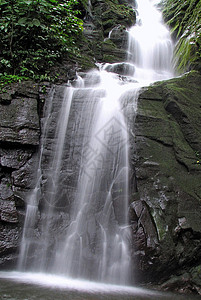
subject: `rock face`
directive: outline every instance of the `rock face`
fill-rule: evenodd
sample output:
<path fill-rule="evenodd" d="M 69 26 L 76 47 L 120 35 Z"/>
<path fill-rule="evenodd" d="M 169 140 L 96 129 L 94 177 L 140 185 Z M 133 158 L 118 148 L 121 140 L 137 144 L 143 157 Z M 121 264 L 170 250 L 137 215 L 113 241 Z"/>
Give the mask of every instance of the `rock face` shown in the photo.
<path fill-rule="evenodd" d="M 164 289 L 177 290 L 183 292 L 193 292 L 201 294 L 201 194 L 201 124 L 200 120 L 201 106 L 201 75 L 196 72 L 190 72 L 181 77 L 164 82 L 156 83 L 148 88 L 141 90 L 138 103 L 138 113 L 133 126 L 135 137 L 132 142 L 132 146 L 134 154 L 131 159 L 135 177 L 130 205 L 130 217 L 133 236 L 133 255 L 135 279 L 138 282 L 159 284 Z M 8 268 L 15 262 L 24 220 L 24 204 L 35 183 L 34 172 L 40 135 L 40 113 L 43 96 L 38 85 L 32 82 L 27 82 L 22 84 L 14 85 L 5 93 L 0 95 L 0 224 L 0 266 Z M 123 0 L 110 1 L 92 0 L 90 6 L 84 9 L 85 19 L 84 39 L 80 42 L 86 55 L 83 60 L 77 62 L 81 69 L 87 69 L 94 66 L 94 62 L 108 62 L 112 72 L 122 75 L 122 70 L 128 69 L 128 77 L 133 71 L 128 64 L 120 64 L 127 56 L 127 29 L 135 20 L 135 13 Z M 66 71 L 69 79 L 73 80 L 76 76 L 75 70 L 69 67 Z M 93 77 L 94 85 L 98 82 L 99 78 Z M 119 62 L 116 66 L 110 64 Z"/>
<path fill-rule="evenodd" d="M 83 10 L 84 20 L 84 35 L 80 41 L 81 51 L 82 55 L 79 62 L 83 69 L 86 69 L 94 67 L 96 62 L 105 62 L 109 63 L 122 62 L 127 58 L 128 28 L 135 24 L 136 14 L 134 10 L 127 1 L 109 0 L 105 1 L 101 0 L 93 0 L 87 3 L 90 4 L 84 6 Z"/>
<path fill-rule="evenodd" d="M 201 106 L 201 77 L 198 72 L 193 71 L 179 78 L 157 83 L 150 87 L 141 91 L 138 104 L 138 113 L 135 125 L 136 145 L 136 155 L 134 159 L 137 187 L 132 196 L 131 211 L 131 216 L 134 239 L 134 258 L 136 262 L 136 272 L 140 281 L 163 282 L 163 288 L 184 291 L 195 291 L 201 294 L 201 279 L 200 275 L 201 261 L 201 154 L 201 124 L 200 120 Z"/>
<path fill-rule="evenodd" d="M 17 251 L 19 244 L 19 239 L 23 224 L 24 206 L 24 202 L 27 196 L 34 184 L 34 170 L 36 163 L 35 153 L 39 144 L 40 133 L 39 110 L 39 99 L 40 95 L 38 85 L 33 82 L 26 82 L 19 84 L 13 84 L 6 92 L 0 95 L 0 113 L 1 117 L 0 122 L 0 227 L 1 231 L 0 240 L 0 265 L 8 267 L 10 262 L 14 262 L 17 256 Z"/>
<path fill-rule="evenodd" d="M 6 102 L 2 96 L 0 111 L 1 117 L 1 121 L 0 134 L 2 142 L 12 142 L 29 145 L 38 145 L 39 130 L 38 125 L 39 121 L 37 113 L 37 102 L 38 92 L 34 84 L 30 87 L 30 91 L 24 91 L 22 86 L 17 92 L 10 95 L 10 99 L 6 99 Z M 33 97 L 34 97 L 36 101 L 32 101 Z"/>

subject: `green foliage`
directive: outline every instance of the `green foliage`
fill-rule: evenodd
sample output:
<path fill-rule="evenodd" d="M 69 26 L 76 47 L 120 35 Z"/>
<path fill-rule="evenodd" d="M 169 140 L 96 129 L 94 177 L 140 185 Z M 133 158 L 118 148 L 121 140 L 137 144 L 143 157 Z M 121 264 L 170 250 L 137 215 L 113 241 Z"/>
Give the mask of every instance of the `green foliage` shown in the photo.
<path fill-rule="evenodd" d="M 15 75 L 6 75 L 0 74 L 0 92 L 6 92 L 6 91 L 5 87 L 11 84 L 12 83 L 19 82 L 30 79 L 27 77 Z"/>
<path fill-rule="evenodd" d="M 66 53 L 70 56 L 78 51 L 76 45 L 76 36 L 82 31 L 82 22 L 77 16 L 79 12 L 75 7 L 79 1 L 75 0 L 61 1 L 55 0 L 0 0 L 0 38 L 1 42 L 0 47 L 0 72 L 4 74 L 16 74 L 29 77 L 34 78 L 43 74 L 57 62 L 61 60 L 62 55 Z"/>
<path fill-rule="evenodd" d="M 178 41 L 176 47 L 175 51 L 176 63 L 180 72 L 188 70 L 192 68 L 200 68 L 201 62 L 201 0 L 163 0 L 164 8 L 163 13 L 168 25 L 171 27 L 173 34 Z"/>

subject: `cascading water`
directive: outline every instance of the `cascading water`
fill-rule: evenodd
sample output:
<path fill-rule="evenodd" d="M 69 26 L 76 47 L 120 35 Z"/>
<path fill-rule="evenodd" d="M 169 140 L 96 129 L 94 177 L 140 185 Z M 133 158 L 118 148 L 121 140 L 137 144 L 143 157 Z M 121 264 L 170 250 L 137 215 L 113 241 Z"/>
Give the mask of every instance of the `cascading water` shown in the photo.
<path fill-rule="evenodd" d="M 122 284 L 129 284 L 131 279 L 130 236 L 128 217 L 129 179 L 129 121 L 127 116 L 131 113 L 135 115 L 137 108 L 137 97 L 140 87 L 147 85 L 157 80 L 167 79 L 173 76 L 171 68 L 172 44 L 167 28 L 162 24 L 161 15 L 149 0 L 138 0 L 137 5 L 138 17 L 136 25 L 129 30 L 128 61 L 120 64 L 107 64 L 101 67 L 99 71 L 93 70 L 80 77 L 70 86 L 56 88 L 52 93 L 46 108 L 46 115 L 43 122 L 43 130 L 36 188 L 30 198 L 27 210 L 19 261 L 19 269 L 26 270 L 49 272 L 75 278 L 85 278 L 98 281 Z"/>
<path fill-rule="evenodd" d="M 162 15 L 156 8 L 153 4 L 153 1 L 145 0 L 141 1 L 137 1 L 137 7 L 138 13 L 137 17 L 136 26 L 132 27 L 130 31 L 130 35 L 128 51 L 128 60 L 135 63 L 135 78 L 144 85 L 150 84 L 152 82 L 160 80 L 168 79 L 173 76 L 172 64 L 171 63 L 173 51 L 173 46 L 168 29 L 164 25 L 162 21 Z"/>

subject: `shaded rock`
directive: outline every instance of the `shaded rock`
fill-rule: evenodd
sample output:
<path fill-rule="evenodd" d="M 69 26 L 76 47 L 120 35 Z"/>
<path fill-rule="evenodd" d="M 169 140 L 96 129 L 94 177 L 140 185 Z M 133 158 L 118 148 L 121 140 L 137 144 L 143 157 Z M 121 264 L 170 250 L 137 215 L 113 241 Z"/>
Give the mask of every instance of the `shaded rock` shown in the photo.
<path fill-rule="evenodd" d="M 121 49 L 125 49 L 127 52 L 128 44 L 128 32 L 124 26 L 119 25 L 115 27 L 110 31 L 108 38 L 117 46 L 117 47 Z"/>
<path fill-rule="evenodd" d="M 0 222 L 0 264 L 1 268 L 5 268 L 8 269 L 9 267 L 13 267 L 17 260 L 17 250 L 19 246 L 19 241 L 20 231 L 16 224 L 13 224 L 5 222 L 4 223 Z"/>
<path fill-rule="evenodd" d="M 18 169 L 23 166 L 32 155 L 33 151 L 32 149 L 21 149 L 17 148 L 7 149 L 7 147 L 5 148 L 0 148 L 0 164 L 1 166 L 14 169 Z"/>
<path fill-rule="evenodd" d="M 0 150 L 0 232 L 0 266 L 7 268 L 13 265 L 17 258 L 17 252 L 23 224 L 24 220 L 24 212 L 23 214 L 25 199 L 29 194 L 34 182 L 34 171 L 37 164 L 37 160 L 33 153 L 36 153 L 40 135 L 40 129 L 39 114 L 42 109 L 42 101 L 44 101 L 44 92 L 40 91 L 38 85 L 31 82 L 24 82 L 22 83 L 12 84 L 7 89 L 7 93 L 0 95 L 0 112 L 1 116 L 0 125 L 0 141 L 1 145 Z M 46 85 L 42 86 L 46 89 Z"/>
<path fill-rule="evenodd" d="M 0 186 L 0 199 L 7 200 L 13 200 L 13 194 L 11 181 L 7 178 L 6 179 L 5 177 L 1 179 Z"/>
<path fill-rule="evenodd" d="M 107 62 L 111 63 L 124 61 L 127 57 L 127 48 L 128 34 L 126 29 L 133 25 L 135 23 L 136 19 L 135 11 L 126 3 L 119 2 L 118 0 L 113 1 L 107 0 L 109 1 L 92 0 L 90 7 L 86 5 L 86 17 L 84 20 L 84 25 L 83 36 L 80 40 L 80 45 L 82 56 L 79 58 L 77 60 L 84 70 L 94 68 L 96 62 Z"/>
<path fill-rule="evenodd" d="M 15 93 L 13 90 L 9 90 L 5 93 L 1 93 L 0 96 L 0 105 L 9 105 L 11 103 L 13 96 Z"/>
<path fill-rule="evenodd" d="M 112 64 L 106 64 L 104 68 L 106 71 L 116 73 L 120 75 L 131 76 L 134 74 L 135 70 L 135 69 L 134 65 L 127 63 L 116 63 Z"/>
<path fill-rule="evenodd" d="M 6 201 L 0 200 L 0 220 L 5 222 L 12 223 L 18 223 L 18 214 L 15 206 L 15 202 L 13 201 Z"/>
<path fill-rule="evenodd" d="M 12 100 L 9 105 L 0 105 L 0 112 L 1 116 L 0 127 L 0 141 L 5 142 L 21 143 L 24 144 L 38 145 L 39 141 L 39 137 L 40 131 L 38 113 L 38 103 L 37 101 L 38 95 L 34 89 L 32 90 L 28 82 L 28 86 L 25 85 L 19 86 L 19 90 L 13 94 Z M 25 88 L 26 90 L 27 94 L 25 94 Z"/>
<path fill-rule="evenodd" d="M 28 160 L 27 163 L 18 170 L 14 171 L 11 176 L 13 185 L 16 187 L 19 187 L 27 189 L 34 188 L 35 184 L 35 174 L 37 163 L 37 157 L 34 156 L 33 158 Z"/>
<path fill-rule="evenodd" d="M 176 276 L 172 276 L 169 280 L 162 284 L 162 286 L 163 290 L 168 291 L 173 291 L 173 290 L 183 294 L 201 294 L 201 290 L 200 281 L 196 286 L 193 279 L 190 275 L 189 273 L 183 273 L 183 274 Z"/>
<path fill-rule="evenodd" d="M 133 232 L 133 246 L 134 248 L 133 255 L 135 263 L 135 267 L 137 268 L 138 278 L 135 279 L 138 280 L 142 276 L 145 280 L 145 278 L 149 277 L 150 266 L 152 266 L 155 260 L 154 256 L 157 252 L 157 248 L 159 244 L 157 230 L 155 224 L 149 211 L 149 208 L 147 204 L 139 199 L 131 203 L 130 208 L 131 227 Z M 144 273 L 148 273 L 145 275 Z"/>
<path fill-rule="evenodd" d="M 155 235 L 158 239 L 153 246 L 151 251 L 147 251 L 148 239 L 152 237 L 153 232 L 145 231 L 146 223 L 139 232 L 138 226 L 134 231 L 134 239 L 139 236 L 137 243 L 140 253 L 138 257 L 139 265 L 139 274 L 140 280 L 162 282 L 174 275 L 186 273 L 190 278 L 185 290 L 183 283 L 180 290 L 189 291 L 200 293 L 201 282 L 198 275 L 196 283 L 192 281 L 193 272 L 192 268 L 199 268 L 201 257 L 201 228 L 200 224 L 201 212 L 201 166 L 200 162 L 201 136 L 201 108 L 200 101 L 201 89 L 200 85 L 201 77 L 198 72 L 191 72 L 181 77 L 158 83 L 141 90 L 138 102 L 138 113 L 135 124 L 136 142 L 136 154 L 138 158 L 135 167 L 138 195 L 138 201 L 143 202 L 135 207 L 135 216 L 132 216 L 133 220 L 138 222 L 142 204 L 146 204 L 152 225 L 155 230 Z M 176 278 L 170 289 L 175 290 L 181 280 Z"/>

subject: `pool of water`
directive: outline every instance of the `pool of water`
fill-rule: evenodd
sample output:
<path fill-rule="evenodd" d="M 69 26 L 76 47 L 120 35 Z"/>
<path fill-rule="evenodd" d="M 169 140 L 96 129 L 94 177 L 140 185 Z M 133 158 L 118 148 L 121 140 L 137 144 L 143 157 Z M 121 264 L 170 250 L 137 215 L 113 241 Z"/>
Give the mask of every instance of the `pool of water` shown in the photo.
<path fill-rule="evenodd" d="M 51 299 L 59 300 L 132 300 L 144 299 L 165 300 L 167 299 L 172 300 L 178 300 L 180 299 L 191 300 L 197 299 L 197 297 L 189 296 L 184 296 L 160 292 L 152 290 L 136 287 L 131 287 L 97 283 L 88 281 L 74 280 L 63 277 L 38 273 L 5 272 L 0 272 L 0 300 L 53 300 Z"/>

